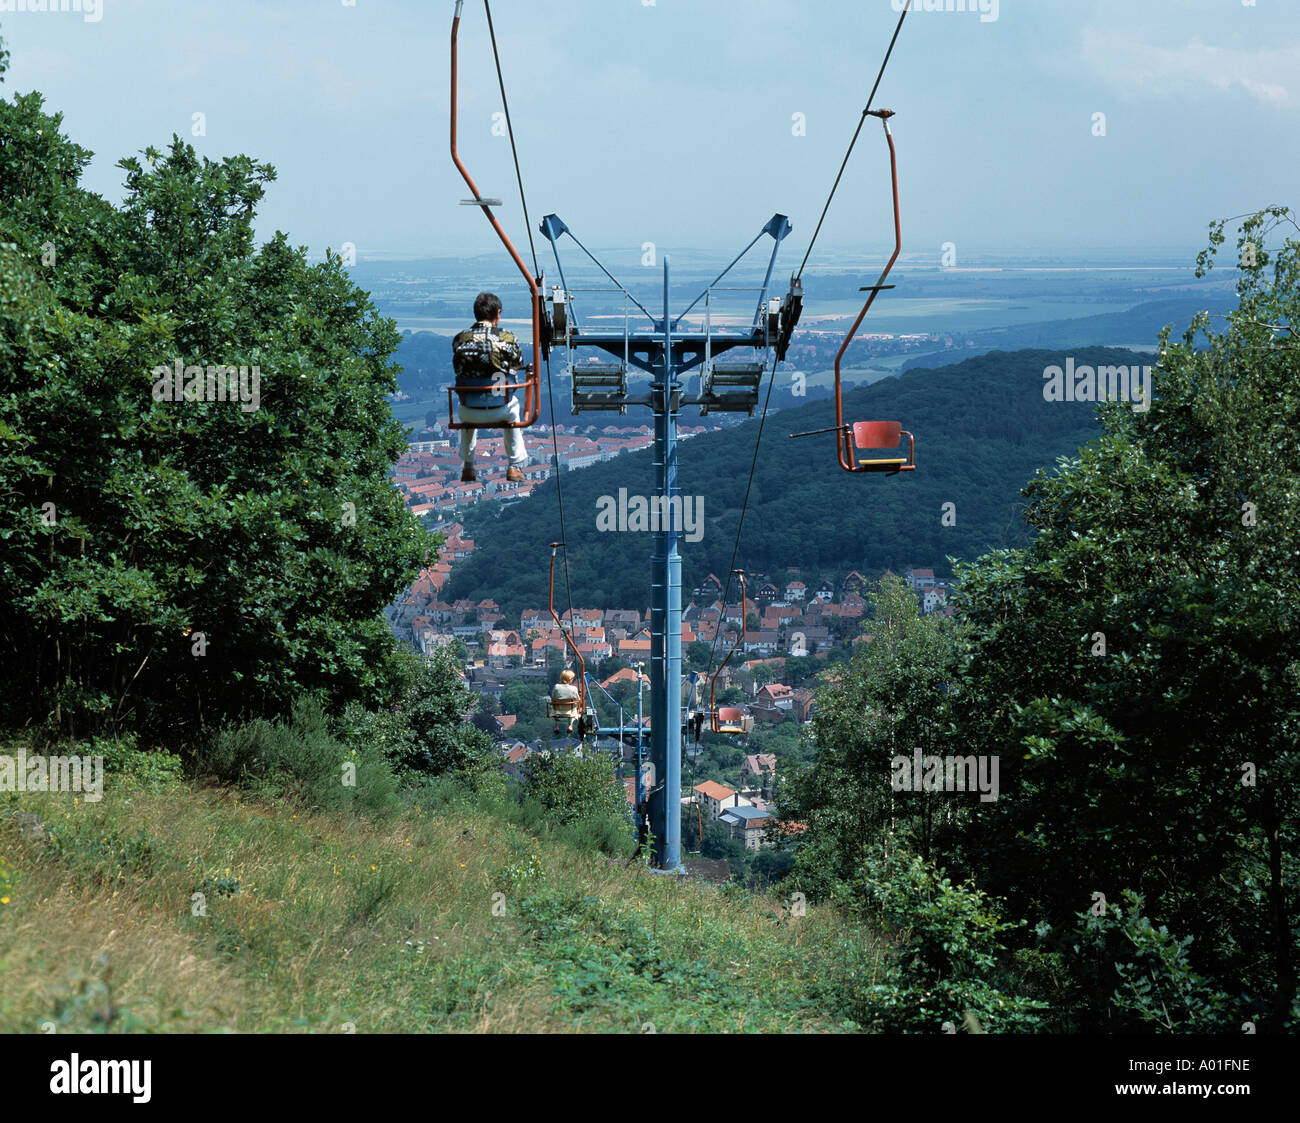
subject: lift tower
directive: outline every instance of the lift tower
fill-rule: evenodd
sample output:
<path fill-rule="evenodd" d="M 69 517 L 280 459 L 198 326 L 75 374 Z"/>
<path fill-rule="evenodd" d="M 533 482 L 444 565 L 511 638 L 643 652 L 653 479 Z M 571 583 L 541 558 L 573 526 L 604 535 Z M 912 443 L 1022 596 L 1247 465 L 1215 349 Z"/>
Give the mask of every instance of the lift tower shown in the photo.
<path fill-rule="evenodd" d="M 667 871 L 681 870 L 681 784 L 683 709 L 681 647 L 682 615 L 681 574 L 682 500 L 678 480 L 678 415 L 683 406 L 699 407 L 701 414 L 754 411 L 763 379 L 784 355 L 802 303 L 796 284 L 784 300 L 767 297 L 778 249 L 792 228 L 785 215 L 774 215 L 744 250 L 680 315 L 672 316 L 670 261 L 663 260 L 663 314 L 655 316 L 632 296 L 586 249 L 555 214 L 544 218 L 540 231 L 551 242 L 561 282 L 548 297 L 549 347 L 566 351 L 565 373 L 571 378 L 572 412 L 607 411 L 625 414 L 631 406 L 649 407 L 654 417 L 654 493 L 648 500 L 653 540 L 651 606 L 651 763 L 654 771 L 648 806 L 656 866 Z M 568 290 L 557 244 L 566 233 L 615 286 L 606 290 Z M 623 324 L 615 329 L 581 327 L 573 310 L 575 295 L 597 292 L 623 299 Z M 718 286 L 734 265 L 766 234 L 775 242 L 762 285 L 746 289 Z M 757 292 L 757 308 L 748 327 L 719 329 L 712 322 L 716 292 Z M 721 362 L 717 357 L 739 349 L 756 353 L 748 362 Z M 584 347 L 600 354 L 595 360 L 578 358 Z M 684 378 L 698 368 L 698 383 L 687 387 Z M 703 301 L 694 323 L 686 318 Z"/>
<path fill-rule="evenodd" d="M 682 705 L 681 640 L 681 566 L 682 504 L 677 479 L 677 416 L 682 405 L 698 406 L 701 413 L 754 412 L 764 374 L 769 376 L 769 397 L 776 364 L 784 359 L 803 308 L 802 274 L 868 115 L 878 117 L 886 127 L 893 173 L 896 249 L 847 338 L 836 361 L 837 422 L 835 431 L 841 467 L 849 471 L 897 473 L 914 469 L 910 437 L 897 422 L 843 423 L 839 362 L 879 291 L 901 248 L 896 164 L 888 120 L 893 111 L 871 108 L 913 0 L 906 0 L 883 62 L 806 254 L 783 299 L 769 299 L 769 288 L 779 246 L 793 230 L 786 216 L 777 213 L 731 263 L 675 320 L 671 313 L 671 271 L 665 257 L 662 318 L 654 316 L 630 294 L 553 213 L 544 219 L 540 229 L 551 243 L 561 283 L 547 296 L 534 253 L 534 273 L 530 273 L 492 212 L 502 200 L 482 196 L 457 153 L 457 43 L 463 0 L 457 0 L 451 35 L 451 153 L 473 196 L 462 203 L 480 208 L 525 278 L 531 293 L 533 347 L 527 381 L 497 389 L 525 391 L 524 418 L 508 427 L 530 427 L 537 419 L 540 401 L 540 368 L 553 351 L 564 348 L 574 411 L 615 411 L 625 415 L 629 405 L 649 406 L 655 418 L 655 495 L 650 499 L 654 545 L 652 557 L 652 784 L 648 800 L 655 861 L 664 870 L 680 872 L 681 746 L 687 714 Z M 559 240 L 566 234 L 614 285 L 623 300 L 623 331 L 581 328 L 559 258 Z M 763 282 L 758 291 L 757 308 L 749 328 L 713 329 L 712 297 L 727 274 L 765 234 L 775 242 Z M 488 0 L 484 2 L 526 224 L 528 213 Z M 625 727 L 587 730 L 585 667 L 578 701 L 584 732 L 624 736 Z M 909 457 L 859 457 L 874 447 L 897 448 L 902 435 L 909 436 Z M 722 363 L 716 356 L 747 347 L 759 355 L 749 361 Z M 687 397 L 682 376 L 698 367 L 698 392 Z M 577 353 L 586 346 L 604 354 L 602 359 L 577 361 Z M 631 327 L 632 305 L 649 320 L 649 327 Z M 711 712 L 711 729 L 728 733 L 732 729 Z M 693 321 L 681 326 L 702 300 L 705 308 Z M 454 387 L 448 394 L 478 392 L 476 387 Z M 633 386 L 629 374 L 648 375 L 647 381 Z M 552 555 L 551 602 L 553 608 L 555 542 Z M 644 730 L 638 718 L 638 754 Z M 581 652 L 569 641 L 581 668 Z M 452 422 L 452 428 L 476 427 Z"/>

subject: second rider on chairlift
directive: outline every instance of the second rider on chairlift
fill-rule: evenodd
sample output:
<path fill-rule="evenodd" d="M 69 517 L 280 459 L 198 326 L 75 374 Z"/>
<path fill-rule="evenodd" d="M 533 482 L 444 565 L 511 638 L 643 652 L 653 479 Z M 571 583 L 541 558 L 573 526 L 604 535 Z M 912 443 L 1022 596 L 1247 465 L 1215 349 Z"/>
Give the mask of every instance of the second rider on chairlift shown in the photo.
<path fill-rule="evenodd" d="M 460 406 L 460 421 L 488 428 L 507 421 L 517 423 L 521 420 L 518 398 L 501 388 L 516 381 L 515 373 L 523 364 L 523 356 L 514 334 L 499 328 L 502 305 L 495 293 L 480 293 L 473 304 L 476 322 L 472 328 L 457 335 L 453 341 L 453 364 L 457 386 L 482 386 L 486 392 L 463 394 Z M 503 430 L 506 455 L 510 463 L 505 478 L 510 482 L 523 482 L 522 469 L 529 460 L 520 428 L 507 428 Z M 465 428 L 460 430 L 460 450 L 463 463 L 462 482 L 473 482 L 477 479 L 474 463 L 477 428 Z"/>

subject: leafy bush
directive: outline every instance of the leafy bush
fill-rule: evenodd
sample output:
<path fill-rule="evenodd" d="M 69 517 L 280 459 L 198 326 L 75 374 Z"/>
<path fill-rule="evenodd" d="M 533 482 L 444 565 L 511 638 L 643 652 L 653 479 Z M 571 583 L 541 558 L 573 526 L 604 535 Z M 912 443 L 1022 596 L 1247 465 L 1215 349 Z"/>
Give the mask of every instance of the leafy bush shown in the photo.
<path fill-rule="evenodd" d="M 572 754 L 554 754 L 544 752 L 531 755 L 525 765 L 524 798 L 539 805 L 553 822 L 562 826 L 578 823 L 617 823 L 621 829 L 626 825 L 628 814 L 625 793 L 615 779 L 611 763 L 602 755 L 582 757 Z"/>
<path fill-rule="evenodd" d="M 381 748 L 366 743 L 347 747 L 332 735 L 324 710 L 316 700 L 306 697 L 298 700 L 288 721 L 257 719 L 221 730 L 200 755 L 199 768 L 266 798 L 294 798 L 313 808 L 335 809 L 350 805 L 365 813 L 380 814 L 395 808 L 398 782 Z"/>
<path fill-rule="evenodd" d="M 475 702 L 475 694 L 462 681 L 454 654 L 443 648 L 427 659 L 404 653 L 399 660 L 401 675 L 397 704 L 392 709 L 375 711 L 354 702 L 344 710 L 338 734 L 349 747 L 376 749 L 398 775 L 411 780 L 413 774 L 458 775 L 473 785 L 501 771 L 491 737 L 464 721 Z"/>
<path fill-rule="evenodd" d="M 1020 925 L 1002 923 L 987 896 L 974 886 L 954 885 L 941 869 L 905 851 L 878 846 L 867 850 L 857 879 L 837 893 L 841 905 L 854 912 L 876 918 L 898 932 L 894 953 L 881 977 L 854 972 L 840 986 L 840 998 L 856 1021 L 889 1032 L 943 1032 L 945 1025 L 962 1026 L 969 1011 L 991 1031 L 1022 1032 L 1039 1028 L 1045 1003 L 1003 992 L 1006 952 L 1000 936 Z"/>
<path fill-rule="evenodd" d="M 1131 890 L 1124 890 L 1122 904 L 1107 902 L 1103 916 L 1081 911 L 1072 944 L 1077 970 L 1088 1002 L 1083 1029 L 1128 1032 L 1208 1033 L 1236 1030 L 1241 1019 L 1232 1017 L 1232 1001 L 1193 970 L 1188 956 L 1193 937 L 1177 938 L 1163 925 L 1157 928 L 1144 914 L 1143 898 Z"/>
<path fill-rule="evenodd" d="M 142 750 L 138 748 L 135 734 L 127 733 L 113 737 L 96 737 L 91 741 L 89 755 L 103 757 L 105 773 L 129 774 L 149 787 L 162 787 L 182 781 L 182 762 L 180 756 L 164 749 Z"/>

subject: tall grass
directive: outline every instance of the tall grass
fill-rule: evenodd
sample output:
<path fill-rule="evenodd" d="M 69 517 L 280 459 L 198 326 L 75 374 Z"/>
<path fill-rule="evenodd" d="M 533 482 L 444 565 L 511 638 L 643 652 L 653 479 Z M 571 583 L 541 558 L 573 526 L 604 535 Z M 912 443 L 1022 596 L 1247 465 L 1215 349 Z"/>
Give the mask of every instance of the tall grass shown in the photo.
<path fill-rule="evenodd" d="M 314 812 L 300 799 L 268 798 L 236 789 L 115 773 L 107 778 L 103 801 L 88 805 L 68 795 L 0 794 L 0 957 L 0 1031 L 345 1032 L 471 1031 L 476 1032 L 669 1031 L 824 1031 L 845 1028 L 840 1014 L 809 999 L 819 986 L 812 949 L 836 947 L 842 922 L 835 912 L 814 908 L 794 919 L 771 897 L 721 892 L 711 885 L 653 874 L 641 863 L 597 852 L 608 840 L 551 823 L 536 807 L 507 800 L 501 790 L 480 792 L 481 807 L 453 783 L 431 783 L 409 794 L 402 809 L 377 817 L 352 801 Z M 229 767 L 246 769 L 250 753 L 287 752 L 273 727 L 249 741 L 227 744 Z M 22 830 L 15 815 L 37 814 L 45 832 Z"/>

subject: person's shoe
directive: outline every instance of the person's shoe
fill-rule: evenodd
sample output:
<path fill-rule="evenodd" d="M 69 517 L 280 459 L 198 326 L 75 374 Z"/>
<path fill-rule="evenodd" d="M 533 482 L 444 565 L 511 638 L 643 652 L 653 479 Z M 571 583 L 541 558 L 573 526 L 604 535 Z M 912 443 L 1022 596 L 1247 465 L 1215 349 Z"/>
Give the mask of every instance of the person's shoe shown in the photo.
<path fill-rule="evenodd" d="M 505 479 L 509 482 L 524 482 L 524 476 L 522 472 L 518 467 L 510 466 L 507 470 Z"/>
<path fill-rule="evenodd" d="M 477 477 L 475 467 L 471 464 L 466 464 L 463 468 L 461 478 L 461 482 L 477 482 Z"/>

